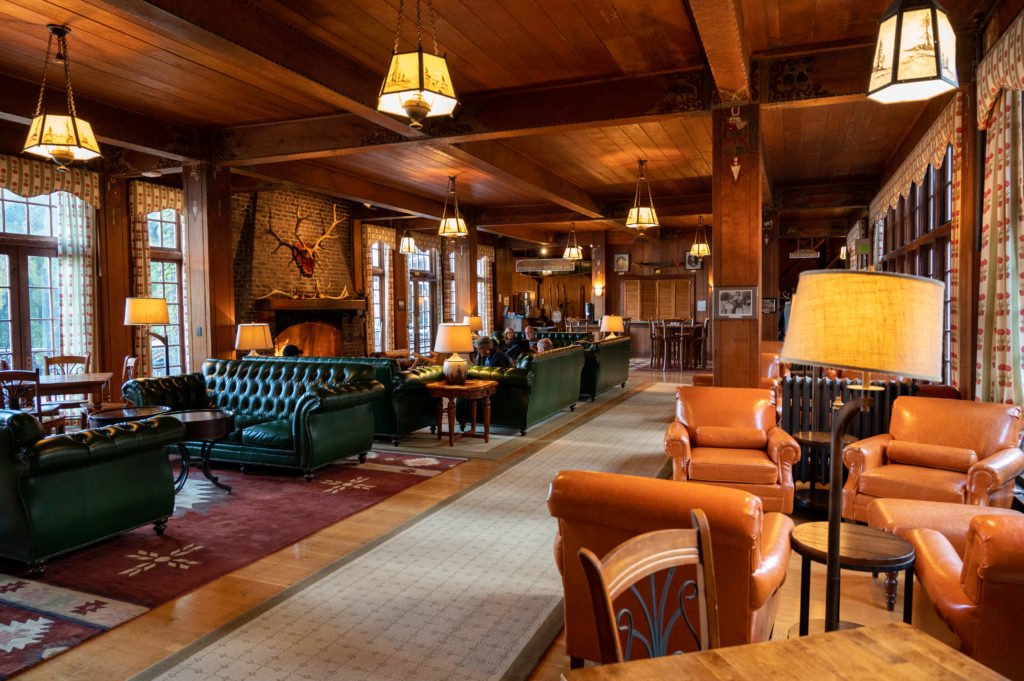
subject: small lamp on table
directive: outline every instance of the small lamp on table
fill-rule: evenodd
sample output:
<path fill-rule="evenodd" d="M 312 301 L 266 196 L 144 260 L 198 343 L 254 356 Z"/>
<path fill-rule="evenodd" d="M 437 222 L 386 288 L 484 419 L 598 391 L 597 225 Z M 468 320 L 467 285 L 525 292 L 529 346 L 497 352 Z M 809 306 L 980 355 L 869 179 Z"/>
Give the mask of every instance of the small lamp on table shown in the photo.
<path fill-rule="evenodd" d="M 604 315 L 601 320 L 600 331 L 607 334 L 606 338 L 617 338 L 616 334 L 624 331 L 623 317 L 616 315 Z"/>
<path fill-rule="evenodd" d="M 462 324 L 470 326 L 471 334 L 474 338 L 478 337 L 483 328 L 482 319 L 479 315 L 471 315 L 467 316 L 464 316 Z"/>
<path fill-rule="evenodd" d="M 254 357 L 259 356 L 259 351 L 273 350 L 274 344 L 269 325 L 265 323 L 245 323 L 237 325 L 235 349 L 243 352 L 248 351 L 247 357 Z"/>
<path fill-rule="evenodd" d="M 447 382 L 452 385 L 459 385 L 464 384 L 468 376 L 469 365 L 467 360 L 458 354 L 462 352 L 469 353 L 474 350 L 470 324 L 459 324 L 446 323 L 439 324 L 434 347 L 434 351 L 440 353 L 452 353 L 443 363 L 443 373 Z"/>
<path fill-rule="evenodd" d="M 792 304 L 791 315 L 780 360 L 791 363 L 864 371 L 863 385 L 851 389 L 871 390 L 870 372 L 902 375 L 927 380 L 941 380 L 944 285 L 939 281 L 914 276 L 840 270 L 822 270 L 802 272 Z M 846 403 L 834 417 L 832 423 L 828 523 L 827 574 L 825 631 L 833 631 L 839 628 L 840 578 L 840 527 L 842 520 L 842 441 L 847 427 L 857 412 L 869 408 L 872 400 L 865 394 Z"/>

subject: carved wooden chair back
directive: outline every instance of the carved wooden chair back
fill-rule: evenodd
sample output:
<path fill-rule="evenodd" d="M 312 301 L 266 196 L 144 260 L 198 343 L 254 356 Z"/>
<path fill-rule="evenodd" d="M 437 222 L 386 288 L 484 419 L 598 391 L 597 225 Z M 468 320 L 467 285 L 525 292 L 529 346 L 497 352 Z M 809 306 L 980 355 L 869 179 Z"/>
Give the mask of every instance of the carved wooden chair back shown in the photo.
<path fill-rule="evenodd" d="M 136 377 L 136 366 L 138 358 L 129 354 L 124 359 L 122 374 L 123 383 Z"/>
<path fill-rule="evenodd" d="M 65 375 L 86 373 L 88 371 L 90 355 L 60 355 L 44 358 L 45 375 Z"/>
<path fill-rule="evenodd" d="M 680 635 L 673 636 L 674 627 L 684 624 L 698 651 L 719 647 L 719 632 L 714 569 L 707 517 L 700 508 L 691 510 L 692 529 L 660 530 L 639 535 L 620 544 L 601 559 L 586 548 L 581 548 L 579 554 L 593 604 L 602 664 L 628 661 L 638 645 L 643 647 L 643 657 L 656 657 L 679 653 Z M 699 632 L 694 627 L 685 603 L 697 600 Z M 695 567 L 696 578 L 685 579 L 681 568 Z M 616 600 L 625 595 L 626 607 L 615 610 Z"/>

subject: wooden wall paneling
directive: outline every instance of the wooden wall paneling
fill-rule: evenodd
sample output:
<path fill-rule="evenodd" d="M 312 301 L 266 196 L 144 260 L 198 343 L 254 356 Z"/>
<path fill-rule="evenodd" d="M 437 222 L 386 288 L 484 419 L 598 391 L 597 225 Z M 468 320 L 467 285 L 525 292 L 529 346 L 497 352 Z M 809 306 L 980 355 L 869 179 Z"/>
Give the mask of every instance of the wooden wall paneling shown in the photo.
<path fill-rule="evenodd" d="M 97 282 L 96 335 L 96 369 L 115 372 L 110 387 L 111 399 L 120 400 L 120 385 L 119 374 L 124 356 L 134 354 L 132 329 L 123 325 L 124 299 L 131 295 L 130 250 L 130 234 L 131 230 L 127 191 L 127 181 L 122 178 L 113 179 L 105 176 L 100 179 L 104 188 L 103 201 L 98 217 L 96 248 Z"/>
<path fill-rule="evenodd" d="M 477 227 L 468 221 L 468 236 L 457 238 L 455 245 L 455 282 L 456 308 L 455 323 L 461 323 L 464 316 L 471 315 L 477 311 L 477 293 L 476 289 L 477 273 Z"/>
<path fill-rule="evenodd" d="M 761 181 L 759 111 L 758 105 L 743 105 L 713 110 L 713 141 L 715 145 L 713 182 L 712 261 L 715 287 L 742 286 L 760 286 L 762 249 L 761 236 Z M 712 336 L 714 384 L 718 386 L 753 387 L 758 386 L 760 326 L 760 300 L 755 300 L 755 319 L 745 320 L 712 318 Z"/>
<path fill-rule="evenodd" d="M 594 313 L 595 319 L 599 319 L 606 314 L 616 314 L 607 307 L 608 294 L 607 277 L 606 236 L 605 231 L 596 231 L 587 236 L 591 246 L 591 293 L 594 305 Z M 602 295 L 598 296 L 596 292 L 596 287 L 601 287 Z"/>
<path fill-rule="evenodd" d="M 628 279 L 622 281 L 622 299 L 621 315 L 632 320 L 639 320 L 643 319 L 641 312 L 641 282 L 637 279 Z"/>
<path fill-rule="evenodd" d="M 503 315 L 505 307 L 504 298 L 509 297 L 509 309 L 513 309 L 515 295 L 513 286 L 514 270 L 514 260 L 510 249 L 503 247 L 495 247 L 495 293 L 498 300 L 495 320 L 499 323 L 503 321 Z"/>
<path fill-rule="evenodd" d="M 761 283 L 762 287 L 761 299 L 770 298 L 775 298 L 777 313 L 762 314 L 762 340 L 774 341 L 778 339 L 778 323 L 782 305 L 780 298 L 780 252 L 778 234 L 775 222 L 778 217 L 776 213 L 768 213 L 763 216 L 765 221 L 762 226 L 762 240 L 763 246 Z"/>

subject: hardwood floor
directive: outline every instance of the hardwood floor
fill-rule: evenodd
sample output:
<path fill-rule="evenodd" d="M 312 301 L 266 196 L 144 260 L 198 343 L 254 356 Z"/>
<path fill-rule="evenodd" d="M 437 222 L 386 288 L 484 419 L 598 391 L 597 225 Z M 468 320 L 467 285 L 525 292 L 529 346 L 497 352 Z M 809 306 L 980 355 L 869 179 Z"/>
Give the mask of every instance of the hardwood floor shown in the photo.
<path fill-rule="evenodd" d="M 70 681 L 116 680 L 128 678 L 223 625 L 287 587 L 303 579 L 355 549 L 389 531 L 527 454 L 531 449 L 527 448 L 503 461 L 472 460 L 409 489 L 294 544 L 97 637 L 22 674 L 18 679 L 36 681 L 58 678 Z M 885 611 L 881 580 L 859 573 L 843 573 L 843 618 L 868 623 L 900 620 L 901 597 L 893 614 Z M 784 637 L 790 625 L 798 620 L 799 562 L 795 555 L 790 564 L 774 635 Z M 530 678 L 538 681 L 557 680 L 568 667 L 563 638 L 558 637 Z M 815 565 L 811 618 L 823 616 L 824 567 Z M 636 372 L 635 377 L 643 381 L 689 382 L 689 372 Z M 666 424 L 672 409 L 666 406 Z"/>

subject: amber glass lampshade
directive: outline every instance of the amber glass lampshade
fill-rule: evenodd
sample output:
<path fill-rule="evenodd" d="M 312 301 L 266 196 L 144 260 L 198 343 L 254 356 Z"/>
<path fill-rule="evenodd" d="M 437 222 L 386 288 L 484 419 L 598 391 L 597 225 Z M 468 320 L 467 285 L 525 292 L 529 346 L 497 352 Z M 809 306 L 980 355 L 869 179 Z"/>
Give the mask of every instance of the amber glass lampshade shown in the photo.
<path fill-rule="evenodd" d="M 946 12 L 933 0 L 896 0 L 889 8 L 880 23 L 868 89 L 868 97 L 881 103 L 892 103 L 925 100 L 957 88 L 958 82 L 956 71 L 956 36 Z"/>

